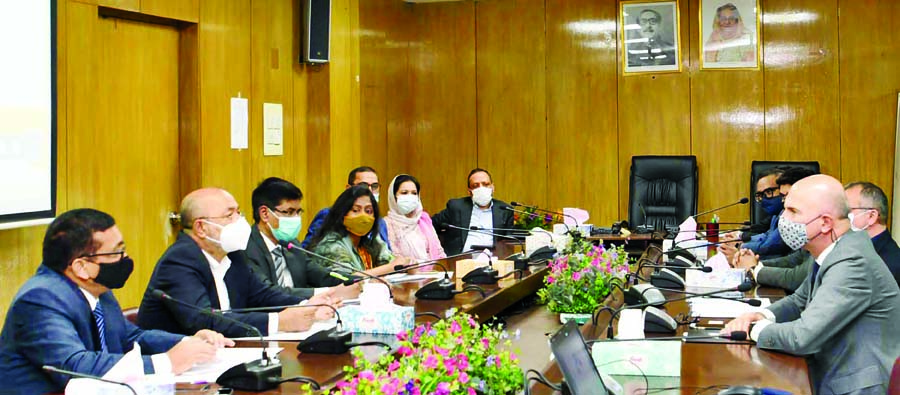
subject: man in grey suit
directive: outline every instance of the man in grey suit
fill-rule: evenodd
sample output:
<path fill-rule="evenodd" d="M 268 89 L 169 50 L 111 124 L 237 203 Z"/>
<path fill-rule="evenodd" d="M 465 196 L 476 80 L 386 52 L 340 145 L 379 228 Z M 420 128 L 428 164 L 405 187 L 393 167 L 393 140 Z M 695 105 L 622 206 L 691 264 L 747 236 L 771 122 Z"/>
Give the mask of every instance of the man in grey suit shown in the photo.
<path fill-rule="evenodd" d="M 865 231 L 871 239 L 876 252 L 886 264 L 896 281 L 900 284 L 900 248 L 892 238 L 886 226 L 888 214 L 888 199 L 881 188 L 869 182 L 853 182 L 843 186 L 850 210 L 849 217 L 851 229 L 855 231 Z M 748 273 L 758 284 L 782 288 L 791 292 L 796 291 L 807 277 L 812 260 L 807 259 L 809 254 L 806 250 L 800 250 L 781 258 L 759 261 L 759 257 L 746 250 L 741 250 L 739 259 L 735 260 L 735 267 L 749 269 Z"/>
<path fill-rule="evenodd" d="M 778 350 L 807 357 L 815 394 L 885 394 L 891 368 L 900 351 L 900 289 L 864 232 L 850 232 L 849 207 L 841 185 L 836 179 L 825 175 L 815 175 L 795 183 L 785 202 L 785 211 L 779 221 L 779 230 L 787 245 L 796 250 L 804 248 L 812 261 L 810 273 L 797 292 L 773 304 L 759 313 L 747 313 L 728 323 L 724 332 L 749 331 L 750 337 L 761 348 Z"/>

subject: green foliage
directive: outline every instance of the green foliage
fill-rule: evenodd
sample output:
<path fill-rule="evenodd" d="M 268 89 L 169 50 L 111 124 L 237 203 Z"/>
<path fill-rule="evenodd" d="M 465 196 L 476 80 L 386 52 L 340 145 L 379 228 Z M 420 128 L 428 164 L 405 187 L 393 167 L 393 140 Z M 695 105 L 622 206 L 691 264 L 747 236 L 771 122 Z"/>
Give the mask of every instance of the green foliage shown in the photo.
<path fill-rule="evenodd" d="M 591 313 L 596 310 L 611 291 L 611 283 L 616 282 L 622 284 L 628 271 L 628 257 L 622 245 L 608 250 L 601 245 L 596 247 L 590 242 L 575 235 L 570 245 L 550 265 L 551 272 L 545 279 L 545 286 L 537 292 L 543 304 L 544 302 L 553 313 Z"/>

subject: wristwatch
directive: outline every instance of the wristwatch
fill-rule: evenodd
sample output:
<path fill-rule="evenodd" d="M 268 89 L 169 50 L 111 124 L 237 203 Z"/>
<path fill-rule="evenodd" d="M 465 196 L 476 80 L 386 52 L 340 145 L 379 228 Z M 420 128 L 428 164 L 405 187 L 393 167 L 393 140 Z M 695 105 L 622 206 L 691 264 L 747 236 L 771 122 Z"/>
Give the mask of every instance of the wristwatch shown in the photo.
<path fill-rule="evenodd" d="M 752 282 L 754 285 L 756 284 L 755 271 L 756 266 L 751 266 L 753 267 L 748 268 L 745 273 L 745 278 Z"/>

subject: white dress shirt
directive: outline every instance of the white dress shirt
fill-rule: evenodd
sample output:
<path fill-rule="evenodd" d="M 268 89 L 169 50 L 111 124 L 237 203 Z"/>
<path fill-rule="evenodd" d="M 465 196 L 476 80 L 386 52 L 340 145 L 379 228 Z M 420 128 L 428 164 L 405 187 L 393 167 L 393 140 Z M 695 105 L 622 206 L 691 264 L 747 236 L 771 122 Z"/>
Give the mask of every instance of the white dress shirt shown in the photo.
<path fill-rule="evenodd" d="M 151 361 L 155 373 L 172 373 L 172 366 L 171 361 L 167 354 L 163 353 L 151 355 Z M 93 312 L 99 302 L 98 298 L 86 290 L 79 287 L 79 290 L 83 293 L 89 304 L 90 310 Z"/>
<path fill-rule="evenodd" d="M 231 309 L 230 300 L 224 278 L 231 265 L 230 259 L 226 256 L 220 262 L 207 252 L 202 250 L 203 254 L 207 259 L 213 276 L 220 307 L 221 311 Z M 278 313 L 269 313 L 268 334 L 274 334 L 278 332 Z"/>
<path fill-rule="evenodd" d="M 493 222 L 493 216 L 492 212 L 493 202 L 491 204 L 488 208 L 484 209 L 474 204 L 470 220 L 470 227 L 475 226 L 488 232 L 494 227 Z M 466 251 L 471 250 L 471 246 L 489 246 L 494 244 L 494 237 L 490 234 L 484 233 L 484 231 L 474 232 L 476 231 L 469 231 L 462 251 Z"/>
<path fill-rule="evenodd" d="M 759 312 L 767 318 L 756 322 L 751 331 L 750 336 L 751 340 L 758 341 L 760 334 L 764 328 L 776 322 L 776 318 L 773 312 L 767 308 L 762 310 Z M 816 264 L 821 265 L 832 251 L 840 238 L 825 248 L 815 260 Z M 811 280 L 815 283 L 815 278 Z M 813 291 L 810 287 L 810 293 Z"/>

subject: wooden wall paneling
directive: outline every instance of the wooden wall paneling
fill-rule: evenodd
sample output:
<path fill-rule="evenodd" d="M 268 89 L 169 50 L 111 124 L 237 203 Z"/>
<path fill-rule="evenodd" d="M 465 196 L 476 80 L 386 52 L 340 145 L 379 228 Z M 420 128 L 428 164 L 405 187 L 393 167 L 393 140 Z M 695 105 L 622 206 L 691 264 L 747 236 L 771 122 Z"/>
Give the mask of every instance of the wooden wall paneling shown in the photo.
<path fill-rule="evenodd" d="M 347 172 L 360 164 L 360 104 L 359 75 L 360 71 L 359 22 L 359 6 L 356 0 L 335 0 L 332 4 L 331 60 L 327 67 L 329 68 L 329 98 L 330 102 L 329 135 L 331 152 L 330 169 L 332 176 L 328 181 L 328 189 L 334 198 L 345 188 Z"/>
<path fill-rule="evenodd" d="M 179 174 L 179 197 L 183 197 L 188 193 L 202 186 L 202 162 L 203 152 L 201 142 L 201 130 L 200 126 L 201 110 L 200 64 L 199 53 L 199 26 L 195 23 L 180 29 L 178 62 L 179 72 Z"/>
<path fill-rule="evenodd" d="M 287 65 L 292 71 L 291 77 L 292 85 L 291 93 L 292 97 L 292 114 L 291 120 L 293 131 L 290 141 L 285 135 L 285 144 L 294 144 L 293 156 L 288 159 L 288 166 L 293 167 L 294 171 L 292 182 L 299 187 L 304 194 L 302 206 L 308 212 L 313 211 L 305 220 L 311 221 L 314 211 L 318 208 L 309 204 L 314 201 L 315 189 L 310 186 L 308 180 L 309 167 L 308 159 L 311 154 L 308 149 L 308 97 L 307 93 L 308 87 L 308 70 L 306 64 L 300 63 L 302 39 L 302 28 L 299 22 L 291 24 L 292 37 L 291 54 L 291 62 Z M 293 2 L 291 11 L 292 21 L 300 21 L 302 10 L 300 2 Z M 305 235 L 304 230 L 300 233 Z"/>
<path fill-rule="evenodd" d="M 156 260 L 174 239 L 174 232 L 168 222 L 167 214 L 178 207 L 178 136 L 179 122 L 178 91 L 178 62 L 158 62 L 158 59 L 177 59 L 179 48 L 179 32 L 172 27 L 99 17 L 95 6 L 71 3 L 68 10 L 69 26 L 78 26 L 76 34 L 68 34 L 68 73 L 68 165 L 69 207 L 93 207 L 112 215 L 123 233 L 131 255 L 137 263 L 135 271 L 126 287 L 116 292 L 122 306 L 135 306 L 139 304 Z"/>
<path fill-rule="evenodd" d="M 252 162 L 250 184 L 246 186 L 248 194 L 265 178 L 275 176 L 296 182 L 296 175 L 300 169 L 296 164 L 295 152 L 300 149 L 294 142 L 293 69 L 292 64 L 297 61 L 293 56 L 293 26 L 295 22 L 292 2 L 280 0 L 254 0 L 251 4 L 251 97 L 255 98 L 250 110 L 250 138 L 256 143 L 251 151 Z M 264 136 L 264 126 L 263 109 L 264 103 L 282 104 L 283 118 L 283 156 L 264 156 L 263 148 Z"/>
<path fill-rule="evenodd" d="M 408 135 L 410 122 L 405 119 L 411 115 L 404 108 L 408 109 L 409 95 L 408 43 L 410 26 L 413 22 L 412 14 L 404 3 L 390 0 L 373 0 L 360 3 L 360 143 L 363 148 L 360 153 L 360 164 L 371 166 L 380 172 L 380 182 L 387 186 L 397 168 L 406 166 L 389 166 L 389 161 L 405 161 L 406 155 L 390 155 L 388 151 L 405 152 L 405 141 L 401 139 L 394 139 L 390 142 L 401 146 L 390 145 L 388 141 L 389 129 Z M 382 207 L 384 214 L 388 211 Z"/>
<path fill-rule="evenodd" d="M 129 11 L 140 12 L 141 0 L 69 0 L 74 1 L 90 4 L 102 6 Z"/>
<path fill-rule="evenodd" d="M 631 158 L 638 155 L 691 155 L 691 92 L 690 71 L 693 66 L 688 55 L 694 45 L 689 38 L 690 19 L 688 1 L 680 1 L 679 5 L 682 54 L 682 72 L 672 73 L 633 75 L 626 76 L 622 75 L 621 57 L 617 61 L 619 71 L 618 88 L 618 100 L 619 188 L 619 218 L 628 218 L 629 181 Z M 699 168 L 700 179 L 705 177 L 705 168 Z M 624 56 L 624 49 L 619 47 L 618 56 Z M 706 191 L 700 190 L 701 198 Z"/>
<path fill-rule="evenodd" d="M 619 219 L 617 202 L 618 196 L 617 170 L 618 165 L 617 110 L 615 97 L 605 93 L 615 92 L 617 83 L 616 42 L 616 2 L 599 2 L 591 0 L 570 0 L 556 3 L 546 9 L 547 30 L 547 85 L 549 168 L 549 208 L 578 207 L 587 209 L 591 215 L 590 223 L 605 227 Z"/>
<path fill-rule="evenodd" d="M 495 198 L 524 202 L 541 206 L 547 206 L 547 151 L 545 39 L 545 1 L 531 0 L 476 2 L 476 94 L 478 165 L 491 172 L 496 186 Z"/>
<path fill-rule="evenodd" d="M 764 82 L 762 70 L 699 70 L 700 45 L 694 45 L 689 52 L 684 52 L 694 66 L 690 72 L 691 80 L 691 107 L 692 153 L 697 156 L 699 169 L 701 173 L 698 211 L 705 211 L 732 203 L 745 196 L 753 198 L 749 189 L 751 161 L 765 159 L 765 112 L 763 88 Z M 717 212 L 723 222 L 742 222 L 748 219 L 750 205 L 738 205 Z M 700 34 L 697 21 L 699 13 L 699 2 L 689 2 L 690 11 L 682 17 L 690 17 L 690 43 L 700 43 Z M 711 221 L 712 214 L 698 218 L 701 223 Z M 728 228 L 735 226 L 722 226 Z"/>
<path fill-rule="evenodd" d="M 841 16 L 839 20 L 840 43 L 840 77 L 841 181 L 846 182 L 861 180 L 872 182 L 879 186 L 891 197 L 893 189 L 894 151 L 896 121 L 897 95 L 900 90 L 900 54 L 893 46 L 897 36 L 891 32 L 900 29 L 900 2 L 886 0 L 848 1 L 840 0 L 839 7 Z"/>
<path fill-rule="evenodd" d="M 251 97 L 251 50 L 250 39 L 251 5 L 249 0 L 203 0 L 200 9 L 200 31 L 199 42 L 201 101 L 201 168 L 188 170 L 201 171 L 201 185 L 220 187 L 232 193 L 245 211 L 250 207 L 251 157 L 250 150 L 232 150 L 230 140 L 230 98 L 239 96 L 249 99 L 250 108 L 260 105 L 258 99 Z M 260 149 L 260 142 L 250 139 L 248 149 Z"/>
<path fill-rule="evenodd" d="M 299 103 L 306 103 L 306 117 L 305 122 L 307 159 L 306 164 L 306 185 L 307 197 L 304 205 L 308 212 L 307 217 L 310 222 L 316 212 L 323 207 L 330 207 L 337 195 L 333 189 L 333 178 L 340 177 L 339 173 L 333 175 L 331 165 L 332 147 L 329 128 L 331 115 L 330 71 L 329 66 L 312 66 L 308 65 L 303 67 L 306 71 L 304 76 L 295 76 L 295 97 L 302 95 L 307 99 L 295 99 Z M 298 91 L 298 80 L 305 83 L 306 91 Z"/>
<path fill-rule="evenodd" d="M 766 121 L 766 160 L 817 160 L 821 164 L 822 172 L 840 178 L 841 170 L 840 150 L 836 147 L 840 143 L 838 85 L 838 31 L 837 0 L 786 0 L 763 2 L 764 22 L 764 56 Z"/>
<path fill-rule="evenodd" d="M 408 157 L 408 168 L 397 170 L 413 174 L 422 184 L 421 198 L 424 209 L 433 214 L 443 209 L 448 199 L 467 195 L 466 176 L 471 169 L 477 166 L 476 128 L 475 33 L 475 5 L 472 1 L 414 6 L 413 26 L 415 30 L 410 47 L 410 70 L 409 83 L 412 100 L 411 115 L 413 119 L 407 152 L 391 152 Z M 500 186 L 505 196 L 509 186 Z"/>
<path fill-rule="evenodd" d="M 68 69 L 67 65 L 68 53 L 67 49 L 68 31 L 68 23 L 67 8 L 69 1 L 57 1 L 57 11 L 56 15 L 57 21 L 57 31 L 56 48 L 57 52 L 56 69 L 57 84 L 56 113 L 57 118 L 56 153 L 56 183 L 56 207 L 57 213 L 61 213 L 68 209 L 67 199 L 68 195 L 67 170 L 68 155 L 67 150 L 67 93 Z M 0 304 L 3 304 L 4 299 L 0 298 Z M 5 314 L 0 313 L 0 317 L 5 317 Z"/>
<path fill-rule="evenodd" d="M 140 0 L 140 11 L 145 14 L 169 18 L 177 20 L 191 22 L 195 23 L 199 21 L 199 10 L 200 0 Z"/>

